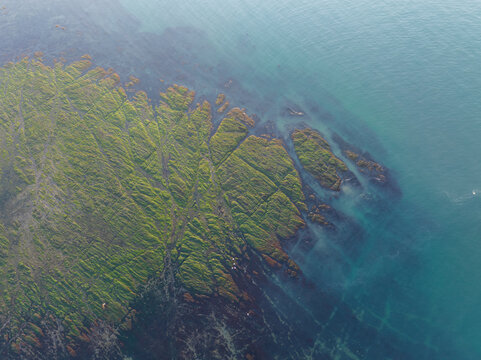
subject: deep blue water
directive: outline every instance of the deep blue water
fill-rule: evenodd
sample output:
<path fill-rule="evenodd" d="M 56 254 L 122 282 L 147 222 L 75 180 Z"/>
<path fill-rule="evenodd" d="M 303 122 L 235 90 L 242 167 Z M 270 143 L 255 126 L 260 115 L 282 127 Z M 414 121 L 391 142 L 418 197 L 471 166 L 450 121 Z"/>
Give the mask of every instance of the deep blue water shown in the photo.
<path fill-rule="evenodd" d="M 364 182 L 363 190 L 344 186 L 339 197 L 317 188 L 320 196 L 342 212 L 348 220 L 339 222 L 339 232 L 332 233 L 319 229 L 314 230 L 315 246 L 307 253 L 299 246 L 294 246 L 291 253 L 311 281 L 346 302 L 362 322 L 372 326 L 381 334 L 400 339 L 408 356 L 414 359 L 446 358 L 481 359 L 481 141 L 481 3 L 477 1 L 400 1 L 232 0 L 179 1 L 169 0 L 121 0 L 122 10 L 114 0 L 99 2 L 80 0 L 66 10 L 76 15 L 55 14 L 61 8 L 45 4 L 33 11 L 30 1 L 5 1 L 9 14 L 1 14 L 4 33 L 16 29 L 17 36 L 5 39 L 2 62 L 22 52 L 45 51 L 41 44 L 48 44 L 52 57 L 62 50 L 74 57 L 89 51 L 98 62 L 115 67 L 120 74 L 131 73 L 140 77 L 144 86 L 154 92 L 165 83 L 178 82 L 195 88 L 200 95 L 212 97 L 219 91 L 225 91 L 230 101 L 258 114 L 262 122 L 273 121 L 279 129 L 287 131 L 294 125 L 283 109 L 289 104 L 301 108 L 306 114 L 303 121 L 320 130 L 330 139 L 335 131 L 351 143 L 365 150 L 389 168 L 403 195 L 395 196 Z M 68 31 L 82 25 L 96 27 L 96 34 Z M 131 34 L 115 44 L 108 40 L 123 32 Z M 57 23 L 68 26 L 65 34 L 51 29 Z M 18 26 L 19 15 L 26 15 L 30 22 Z M 230 79 L 233 85 L 227 90 L 224 85 Z M 120 12 L 126 19 L 115 17 Z"/>

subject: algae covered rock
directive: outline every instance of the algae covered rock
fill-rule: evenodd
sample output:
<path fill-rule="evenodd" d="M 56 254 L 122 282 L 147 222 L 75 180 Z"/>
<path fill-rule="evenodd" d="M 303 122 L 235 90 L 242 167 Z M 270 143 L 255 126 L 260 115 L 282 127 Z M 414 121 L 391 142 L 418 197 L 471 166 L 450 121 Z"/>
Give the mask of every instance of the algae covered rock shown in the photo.
<path fill-rule="evenodd" d="M 349 170 L 344 162 L 334 155 L 328 142 L 323 138 L 319 132 L 310 128 L 306 128 L 301 130 L 297 129 L 293 131 L 291 137 L 293 141 L 295 150 L 301 164 L 322 186 L 339 192 L 342 179 L 341 175 Z"/>
<path fill-rule="evenodd" d="M 90 59 L 85 59 L 67 66 L 60 63 L 51 68 L 38 60 L 25 60 L 0 68 L 0 208 L 0 317 L 3 339 L 12 344 L 9 351 L 24 355 L 47 346 L 44 337 L 58 327 L 65 338 L 65 353 L 76 354 L 95 332 L 103 331 L 105 323 L 129 327 L 135 312 L 130 306 L 149 279 L 160 279 L 183 291 L 191 303 L 197 298 L 218 296 L 237 303 L 248 297 L 239 284 L 241 277 L 232 259 L 243 258 L 247 250 L 256 253 L 273 265 L 283 267 L 293 276 L 299 269 L 285 252 L 282 243 L 305 224 L 301 213 L 306 207 L 300 177 L 281 140 L 248 135 L 255 122 L 240 108 L 229 110 L 213 135 L 212 108 L 207 100 L 194 106 L 195 93 L 177 84 L 162 93 L 160 103 L 154 108 L 144 91 L 129 98 L 119 84 L 119 76 L 112 71 L 91 67 Z M 344 164 L 333 155 L 316 134 L 302 131 L 293 135 L 299 157 L 306 168 L 321 175 L 322 183 L 335 189 L 340 181 L 335 171 L 344 170 Z M 317 165 L 307 154 L 312 147 L 322 163 Z"/>
<path fill-rule="evenodd" d="M 362 155 L 350 150 L 345 150 L 344 153 L 351 161 L 355 163 L 358 168 L 360 172 L 368 176 L 372 179 L 378 181 L 376 182 L 385 183 L 386 181 L 386 171 L 384 167 L 378 163 L 372 160 L 364 155 Z"/>

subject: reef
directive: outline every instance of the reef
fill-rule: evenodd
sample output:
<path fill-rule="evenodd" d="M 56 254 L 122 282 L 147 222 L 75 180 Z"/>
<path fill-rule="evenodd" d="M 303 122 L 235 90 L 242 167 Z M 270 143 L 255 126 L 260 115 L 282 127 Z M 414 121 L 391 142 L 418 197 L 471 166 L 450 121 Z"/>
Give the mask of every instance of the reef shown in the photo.
<path fill-rule="evenodd" d="M 217 96 L 215 103 L 218 107 L 219 106 L 223 103 L 224 103 L 224 102 L 226 98 L 225 94 L 221 93 Z"/>
<path fill-rule="evenodd" d="M 223 105 L 218 108 L 217 112 L 219 113 L 223 113 L 228 107 L 230 105 L 228 101 L 226 101 Z"/>
<path fill-rule="evenodd" d="M 35 357 L 42 353 L 46 358 L 84 356 L 86 349 L 102 350 L 108 342 L 95 346 L 97 338 L 108 338 L 117 331 L 130 329 L 136 318 L 134 303 L 148 283 L 155 280 L 174 288 L 184 302 L 190 304 L 217 297 L 225 303 L 240 304 L 252 301 L 243 283 L 249 273 L 241 270 L 241 263 L 255 255 L 271 268 L 282 269 L 289 277 L 296 277 L 300 269 L 286 254 L 283 244 L 305 225 L 304 217 L 307 208 L 299 174 L 282 141 L 249 135 L 255 121 L 242 109 L 234 108 L 227 113 L 217 128 L 213 125 L 211 104 L 206 101 L 194 105 L 195 93 L 182 86 L 174 85 L 161 94 L 160 103 L 155 107 L 144 92 L 140 91 L 129 97 L 120 85 L 119 76 L 112 70 L 91 67 L 91 61 L 86 57 L 67 66 L 59 62 L 50 67 L 35 59 L 11 63 L 0 69 L 0 247 L 0 349 L 2 356 Z"/>
<path fill-rule="evenodd" d="M 355 163 L 361 173 L 364 173 L 368 175 L 372 178 L 380 182 L 384 182 L 386 181 L 384 173 L 385 171 L 382 165 L 374 161 L 368 159 L 362 155 L 349 150 L 346 150 L 344 153 L 351 161 Z"/>
<path fill-rule="evenodd" d="M 360 174 L 368 179 L 374 184 L 390 189 L 395 194 L 400 194 L 401 192 L 399 186 L 389 172 L 387 168 L 378 162 L 376 162 L 368 152 L 362 150 L 347 142 L 338 135 L 334 133 L 333 139 L 339 146 L 342 152 L 349 161 L 350 162 L 355 165 Z"/>
<path fill-rule="evenodd" d="M 349 172 L 345 163 L 340 159 L 334 155 L 329 144 L 321 135 L 318 131 L 309 128 L 297 129 L 292 132 L 291 136 L 297 156 L 304 169 L 310 173 L 319 183 L 323 187 L 336 191 L 340 190 L 342 180 L 342 176 Z"/>

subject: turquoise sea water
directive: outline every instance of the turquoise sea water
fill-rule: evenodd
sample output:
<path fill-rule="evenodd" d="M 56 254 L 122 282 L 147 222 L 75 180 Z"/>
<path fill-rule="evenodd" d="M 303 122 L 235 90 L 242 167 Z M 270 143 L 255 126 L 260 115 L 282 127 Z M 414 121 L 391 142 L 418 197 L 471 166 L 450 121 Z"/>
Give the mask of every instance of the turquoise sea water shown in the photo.
<path fill-rule="evenodd" d="M 352 261 L 331 261 L 324 255 L 337 252 L 327 236 L 320 234 L 317 246 L 303 264 L 309 276 L 322 279 L 338 292 L 370 322 L 383 331 L 391 332 L 413 344 L 423 344 L 443 351 L 443 344 L 437 337 L 440 331 L 465 359 L 481 358 L 481 100 L 481 3 L 474 1 L 333 1 L 329 0 L 271 1 L 238 0 L 224 1 L 146 1 L 142 2 L 123 0 L 123 4 L 140 20 L 142 31 L 161 33 L 168 27 L 189 26 L 204 31 L 216 52 L 205 55 L 213 65 L 223 64 L 249 94 L 263 99 L 262 119 L 276 121 L 282 128 L 290 120 L 278 115 L 285 99 L 307 109 L 309 102 L 317 102 L 330 117 L 313 114 L 306 121 L 322 130 L 334 129 L 370 152 L 392 170 L 402 190 L 403 198 L 387 211 L 373 209 L 361 194 L 351 196 L 346 189 L 336 202 L 338 207 L 362 224 L 366 238 L 359 257 Z"/>
<path fill-rule="evenodd" d="M 0 31 L 6 35 L 0 53 L 0 60 L 7 61 L 21 54 L 41 50 L 56 58 L 61 51 L 75 58 L 87 52 L 101 65 L 115 67 L 121 75 L 131 73 L 140 77 L 144 86 L 153 94 L 165 83 L 177 82 L 194 88 L 200 96 L 212 97 L 223 90 L 232 102 L 256 113 L 262 122 L 274 122 L 281 131 L 289 131 L 297 120 L 286 115 L 286 106 L 301 108 L 307 115 L 301 120 L 322 131 L 331 140 L 334 133 L 366 151 L 390 169 L 402 192 L 400 197 L 365 183 L 362 190 L 345 186 L 337 197 L 318 188 L 319 195 L 343 213 L 348 220 L 338 222 L 338 231 L 334 233 L 318 229 L 313 232 L 314 246 L 308 253 L 298 244 L 290 252 L 311 282 L 346 302 L 360 320 L 388 337 L 400 339 L 406 356 L 416 359 L 481 359 L 481 115 L 481 5 L 480 1 L 428 0 L 421 1 L 245 0 L 141 0 L 98 0 L 52 1 L 44 4 L 33 0 L 4 0 L 7 9 L 0 13 Z M 347 338 L 351 334 L 340 325 L 337 336 Z M 66 25 L 66 31 L 55 30 L 55 24 Z M 295 298 L 295 291 L 286 286 L 285 292 Z M 312 334 L 316 344 L 323 334 Z M 224 84 L 230 80 L 232 84 L 228 89 Z M 370 346 L 369 338 L 361 346 Z"/>

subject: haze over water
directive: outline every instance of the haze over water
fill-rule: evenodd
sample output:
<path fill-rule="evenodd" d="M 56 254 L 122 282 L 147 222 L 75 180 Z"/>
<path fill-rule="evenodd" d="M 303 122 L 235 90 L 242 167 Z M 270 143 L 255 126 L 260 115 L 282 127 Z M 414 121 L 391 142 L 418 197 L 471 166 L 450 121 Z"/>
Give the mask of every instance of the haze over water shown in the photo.
<path fill-rule="evenodd" d="M 392 170 L 402 190 L 403 199 L 387 212 L 368 212 L 373 208 L 359 197 L 340 196 L 337 201 L 344 211 L 363 225 L 367 239 L 360 257 L 346 267 L 330 263 L 328 256 L 310 256 L 304 266 L 312 278 L 318 276 L 342 293 L 354 307 L 364 312 L 365 320 L 412 342 L 443 350 L 443 344 L 435 336 L 440 331 L 467 360 L 481 357 L 481 242 L 481 65 L 481 3 L 474 1 L 306 1 L 204 1 L 185 1 L 179 4 L 168 1 L 150 1 L 141 5 L 125 0 L 124 4 L 141 20 L 143 31 L 159 32 L 174 26 L 191 26 L 203 30 L 217 51 L 212 55 L 212 64 L 227 63 L 234 77 L 252 94 L 257 94 L 273 106 L 264 108 L 262 119 L 275 120 L 283 127 L 289 120 L 277 116 L 283 99 L 287 99 L 307 109 L 309 101 L 314 101 L 333 117 L 311 115 L 308 123 L 322 130 L 334 129 L 360 147 L 365 148 Z M 327 239 L 319 239 L 318 254 L 335 252 Z"/>
<path fill-rule="evenodd" d="M 307 114 L 301 121 L 321 130 L 330 140 L 334 131 L 351 143 L 370 152 L 373 158 L 388 167 L 403 193 L 401 198 L 385 193 L 366 183 L 363 191 L 345 186 L 338 197 L 317 188 L 319 193 L 359 226 L 341 228 L 335 235 L 318 230 L 314 247 L 308 255 L 294 245 L 291 253 L 311 281 L 346 301 L 362 321 L 383 333 L 402 339 L 413 359 L 430 359 L 433 350 L 439 358 L 481 359 L 481 148 L 481 3 L 474 1 L 400 1 L 232 0 L 225 1 L 121 0 L 123 6 L 139 23 L 132 25 L 97 13 L 97 2 L 81 0 L 78 13 L 80 21 L 92 21 L 103 29 L 98 39 L 106 40 L 121 27 L 161 35 L 174 31 L 192 33 L 189 43 L 182 37 L 171 36 L 168 51 L 176 50 L 176 54 L 165 53 L 166 64 L 152 58 L 164 52 L 152 42 L 150 51 L 140 54 L 134 40 L 127 38 L 121 54 L 94 53 L 94 60 L 117 68 L 123 66 L 137 76 L 141 71 L 152 74 L 152 84 L 141 81 L 155 92 L 160 75 L 167 83 L 175 81 L 193 87 L 199 94 L 211 97 L 224 90 L 232 102 L 258 114 L 262 122 L 274 121 L 280 130 L 288 131 L 296 120 L 286 115 L 285 106 L 297 107 Z M 12 14 L 26 12 L 28 8 L 4 1 Z M 146 59 L 138 68 L 129 66 L 128 58 Z M 25 24 L 23 38 L 28 39 L 33 25 Z M 348 254 L 346 243 L 356 244 L 355 254 Z M 47 21 L 62 24 L 64 18 L 51 16 Z M 46 50 L 33 41 L 28 50 Z M 109 56 L 115 57 L 119 63 L 109 63 Z M 229 90 L 223 85 L 229 80 L 233 81 Z M 105 9 L 117 2 L 108 0 Z M 56 11 L 46 7 L 46 15 Z M 80 54 L 91 50 L 77 48 Z M 63 42 L 56 41 L 59 50 Z"/>

